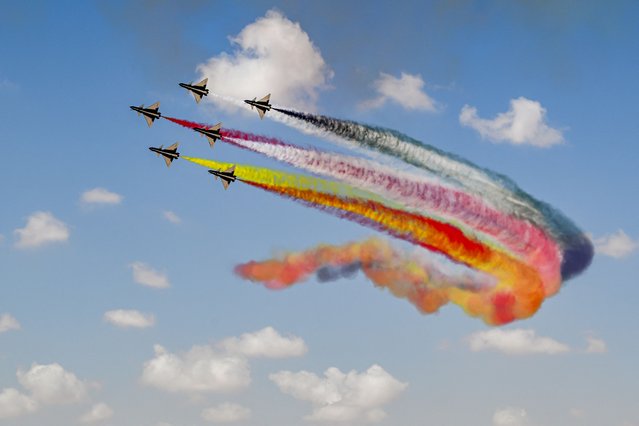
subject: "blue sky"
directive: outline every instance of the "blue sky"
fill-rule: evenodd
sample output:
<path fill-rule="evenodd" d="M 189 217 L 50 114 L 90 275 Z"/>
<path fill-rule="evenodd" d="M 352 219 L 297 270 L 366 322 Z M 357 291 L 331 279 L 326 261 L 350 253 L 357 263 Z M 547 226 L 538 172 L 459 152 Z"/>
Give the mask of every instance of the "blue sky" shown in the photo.
<path fill-rule="evenodd" d="M 631 2 L 491 2 L 458 0 L 393 4 L 382 2 L 213 2 L 62 2 L 4 3 L 0 8 L 0 136 L 5 159 L 0 170 L 0 382 L 0 425 L 67 425 L 84 420 L 102 425 L 205 425 L 225 414 L 245 425 L 298 425 L 311 415 L 324 424 L 340 423 L 340 416 L 318 419 L 331 402 L 306 395 L 313 387 L 294 374 L 304 370 L 321 378 L 329 367 L 354 375 L 338 394 L 354 425 L 374 419 L 383 425 L 638 425 L 639 337 L 636 245 L 639 238 L 636 159 L 639 154 L 636 98 L 639 93 L 638 6 Z M 234 276 L 234 264 L 288 250 L 303 250 L 322 242 L 339 244 L 375 235 L 373 231 L 237 183 L 226 192 L 203 169 L 179 160 L 168 170 L 146 147 L 179 142 L 182 154 L 286 169 L 262 157 L 219 143 L 212 152 L 203 138 L 161 119 L 150 128 L 127 107 L 160 101 L 163 114 L 279 137 L 294 143 L 337 149 L 330 143 L 249 113 L 209 102 L 198 104 L 176 83 L 200 78 L 197 66 L 215 58 L 237 58 L 240 47 L 229 40 L 270 12 L 298 25 L 322 58 L 315 74 L 291 88 L 288 72 L 308 57 L 292 58 L 290 63 L 265 62 L 282 72 L 264 81 L 237 69 L 235 86 L 218 85 L 218 92 L 254 97 L 273 91 L 273 101 L 297 107 L 303 105 L 320 113 L 392 128 L 512 178 L 526 191 L 560 209 L 596 240 L 598 251 L 590 268 L 545 302 L 535 317 L 503 327 L 506 340 L 525 335 L 524 356 L 495 347 L 487 351 L 472 350 L 471 339 L 494 330 L 450 305 L 435 315 L 423 316 L 409 304 L 373 287 L 363 276 L 330 283 L 311 281 L 286 291 L 272 292 Z M 526 134 L 518 144 L 509 128 L 495 127 L 482 137 L 479 120 L 462 126 L 459 112 L 468 104 L 485 123 L 508 111 L 512 101 L 524 97 L 546 110 L 541 124 L 561 133 L 561 142 L 547 147 L 535 146 L 536 137 Z M 187 365 L 193 358 L 216 364 L 222 356 L 230 357 L 241 376 L 235 383 L 204 376 L 158 378 L 145 368 L 166 361 L 156 344 Z M 417 108 L 390 99 L 374 108 L 362 105 L 383 95 L 384 83 L 400 85 L 402 72 L 423 82 L 423 86 L 406 88 L 407 97 L 416 96 Z M 58 220 L 67 233 L 26 243 L 18 233 L 38 211 L 49 229 Z M 146 316 L 127 328 L 104 319 L 107 311 L 134 310 Z M 82 195 L 100 187 L 122 198 L 100 203 L 82 202 Z M 259 353 L 227 348 L 232 337 L 263 347 Z M 154 271 L 143 278 L 133 276 L 133 262 L 141 262 Z M 282 370 L 299 389 L 297 399 L 284 389 Z M 367 383 L 376 365 L 384 372 L 373 385 Z M 209 345 L 216 354 L 202 353 L 192 347 Z M 423 95 L 435 101 L 435 111 L 424 106 Z M 165 211 L 178 215 L 179 224 L 166 220 Z M 198 378 L 211 387 L 194 391 Z M 379 390 L 378 404 L 368 393 Z M 160 288 L 164 276 L 171 286 Z"/>

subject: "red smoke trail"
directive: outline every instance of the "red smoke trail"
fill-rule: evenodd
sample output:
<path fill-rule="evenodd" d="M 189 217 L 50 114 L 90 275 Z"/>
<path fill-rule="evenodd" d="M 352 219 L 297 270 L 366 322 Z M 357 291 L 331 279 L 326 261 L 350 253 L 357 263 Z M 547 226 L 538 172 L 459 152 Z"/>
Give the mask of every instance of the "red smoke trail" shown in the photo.
<path fill-rule="evenodd" d="M 164 118 L 168 120 L 184 127 L 192 129 L 197 127 L 199 128 L 203 128 L 210 127 L 209 125 L 190 121 L 171 117 L 165 116 L 161 116 Z"/>

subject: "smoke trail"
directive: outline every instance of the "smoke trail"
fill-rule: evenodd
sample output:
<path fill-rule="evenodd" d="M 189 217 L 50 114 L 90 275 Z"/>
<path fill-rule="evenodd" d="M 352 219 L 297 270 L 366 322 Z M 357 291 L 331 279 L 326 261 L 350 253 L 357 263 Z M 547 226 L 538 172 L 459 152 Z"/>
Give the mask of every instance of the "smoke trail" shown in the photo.
<path fill-rule="evenodd" d="M 389 289 L 396 297 L 407 299 L 423 313 L 430 314 L 438 311 L 440 307 L 458 297 L 454 295 L 466 293 L 472 296 L 487 298 L 495 283 L 490 277 L 468 270 L 442 273 L 443 265 L 421 257 L 405 253 L 382 240 L 373 238 L 365 241 L 337 246 L 322 245 L 304 252 L 287 254 L 277 259 L 259 262 L 252 261 L 237 266 L 234 271 L 243 278 L 263 283 L 269 289 L 281 289 L 304 281 L 314 274 L 320 282 L 329 281 L 343 277 L 350 277 L 360 271 L 378 287 Z"/>
<path fill-rule="evenodd" d="M 488 242 L 501 244 L 510 250 L 525 258 L 528 263 L 537 269 L 545 282 L 547 295 L 557 293 L 562 279 L 558 278 L 561 255 L 556 245 L 544 232 L 527 221 L 511 217 L 485 204 L 476 197 L 434 182 L 428 182 L 425 177 L 402 173 L 396 170 L 369 160 L 300 148 L 277 139 L 231 129 L 225 129 L 221 132 L 223 141 L 245 149 L 260 153 L 314 173 L 338 179 L 353 186 L 381 196 L 386 200 L 398 203 L 402 206 L 418 212 L 427 210 L 430 217 L 446 221 L 461 228 L 465 233 L 481 239 L 490 238 Z M 186 127 L 206 127 L 206 125 L 169 117 L 169 120 Z M 552 287 L 548 283 L 555 283 Z"/>
<path fill-rule="evenodd" d="M 246 138 L 248 141 L 225 137 L 226 141 L 242 148 L 248 149 L 314 173 L 334 178 L 357 187 L 383 196 L 415 211 L 428 210 L 430 215 L 439 214 L 442 219 L 459 226 L 464 226 L 464 232 L 479 232 L 487 234 L 495 241 L 526 257 L 548 276 L 558 273 L 560 255 L 554 242 L 546 236 L 544 232 L 527 222 L 506 215 L 484 204 L 478 199 L 463 192 L 418 179 L 370 161 L 341 155 L 300 148 L 272 138 L 267 138 L 240 132 L 231 132 L 236 136 Z"/>
<path fill-rule="evenodd" d="M 537 227 L 548 229 L 559 242 L 563 250 L 562 273 L 563 279 L 568 279 L 580 273 L 588 267 L 594 254 L 592 245 L 588 237 L 575 226 L 573 222 L 548 204 L 537 200 L 522 190 L 508 177 L 477 166 L 457 156 L 432 147 L 394 130 L 361 124 L 356 122 L 278 108 L 273 108 L 278 112 L 295 119 L 317 130 L 337 136 L 355 146 L 369 148 L 427 170 L 450 180 L 478 196 L 485 197 L 498 208 L 523 219 L 532 221 Z"/>
<path fill-rule="evenodd" d="M 554 288 L 558 283 L 543 283 L 535 269 L 508 254 L 473 239 L 454 226 L 423 216 L 403 211 L 372 200 L 310 189 L 319 186 L 308 181 L 302 183 L 298 176 L 262 168 L 236 165 L 235 171 L 238 179 L 253 186 L 263 189 L 375 229 L 433 251 L 438 252 L 453 260 L 493 276 L 498 282 L 488 300 L 471 297 L 467 294 L 461 294 L 452 301 L 461 306 L 471 315 L 480 317 L 489 324 L 503 324 L 532 315 L 538 309 L 546 295 L 545 287 Z M 227 168 L 229 164 L 208 160 L 186 157 L 182 158 L 206 167 L 217 169 Z M 344 189 L 343 185 L 337 185 L 338 189 Z M 324 181 L 315 177 L 313 181 Z"/>

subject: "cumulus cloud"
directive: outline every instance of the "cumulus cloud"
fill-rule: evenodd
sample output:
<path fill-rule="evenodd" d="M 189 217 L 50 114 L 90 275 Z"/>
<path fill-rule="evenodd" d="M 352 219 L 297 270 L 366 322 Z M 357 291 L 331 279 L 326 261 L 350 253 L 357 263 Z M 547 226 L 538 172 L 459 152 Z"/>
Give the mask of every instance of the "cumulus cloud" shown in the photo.
<path fill-rule="evenodd" d="M 586 353 L 607 353 L 607 346 L 605 342 L 601 339 L 597 338 L 593 336 L 586 336 L 587 344 Z"/>
<path fill-rule="evenodd" d="M 524 426 L 529 424 L 528 419 L 527 413 L 523 408 L 519 408 L 507 407 L 509 408 L 500 409 L 496 410 L 493 416 L 493 426 Z"/>
<path fill-rule="evenodd" d="M 305 343 L 301 338 L 294 336 L 285 337 L 281 335 L 272 327 L 268 327 L 252 333 L 245 333 L 238 337 L 232 337 L 222 340 L 218 345 L 229 353 L 234 353 L 250 357 L 279 358 L 301 356 L 305 354 L 308 349 Z"/>
<path fill-rule="evenodd" d="M 0 419 L 16 417 L 36 411 L 38 406 L 35 400 L 13 388 L 7 388 L 0 391 Z"/>
<path fill-rule="evenodd" d="M 118 310 L 113 310 L 105 312 L 104 316 L 104 320 L 118 327 L 125 328 L 145 328 L 153 326 L 155 323 L 154 315 L 142 313 L 136 310 L 124 310 L 120 309 Z"/>
<path fill-rule="evenodd" d="M 150 287 L 157 288 L 166 288 L 170 287 L 170 283 L 166 274 L 158 271 L 143 262 L 135 261 L 130 266 L 132 269 L 134 282 Z"/>
<path fill-rule="evenodd" d="M 333 74 L 325 62 L 319 50 L 299 24 L 291 21 L 277 11 L 269 10 L 265 16 L 246 26 L 237 36 L 229 38 L 236 50 L 231 55 L 223 53 L 210 59 L 197 67 L 198 72 L 209 79 L 209 85 L 215 93 L 239 99 L 244 99 L 263 96 L 271 92 L 276 103 L 308 110 L 314 110 L 318 95 L 318 90 L 324 88 Z M 216 101 L 215 96 L 208 96 L 211 101 Z"/>
<path fill-rule="evenodd" d="M 32 398 L 36 401 L 45 404 L 68 404 L 82 401 L 87 396 L 88 384 L 78 379 L 74 373 L 66 371 L 61 365 L 56 363 L 45 365 L 40 365 L 34 363 L 28 371 L 18 370 L 17 375 L 19 383 L 30 392 Z"/>
<path fill-rule="evenodd" d="M 21 326 L 18 320 L 8 313 L 3 313 L 5 314 L 0 315 L 0 334 L 11 330 L 20 330 Z"/>
<path fill-rule="evenodd" d="M 250 418 L 251 414 L 251 410 L 238 404 L 230 403 L 227 402 L 214 407 L 207 408 L 202 411 L 201 416 L 203 419 L 209 422 L 220 423 L 227 423 L 236 422 Z"/>
<path fill-rule="evenodd" d="M 540 147 L 547 147 L 564 142 L 562 132 L 549 126 L 545 121 L 546 109 L 542 107 L 540 103 L 523 97 L 510 100 L 510 109 L 506 112 L 500 113 L 492 120 L 479 118 L 477 108 L 467 105 L 462 108 L 459 118 L 460 124 L 475 129 L 481 136 L 495 142 L 506 142 L 518 145 L 527 144 Z"/>
<path fill-rule="evenodd" d="M 81 201 L 85 204 L 120 204 L 123 198 L 121 195 L 110 191 L 104 188 L 95 188 L 84 192 L 81 196 Z"/>
<path fill-rule="evenodd" d="M 164 211 L 163 213 L 163 217 L 168 221 L 174 224 L 180 224 L 182 221 L 180 217 L 175 213 L 171 211 Z"/>
<path fill-rule="evenodd" d="M 373 422 L 382 420 L 387 414 L 381 408 L 403 392 L 408 385 L 397 380 L 378 365 L 374 365 L 361 374 L 353 370 L 345 374 L 335 367 L 327 369 L 322 377 L 306 371 L 297 372 L 281 371 L 268 376 L 279 388 L 281 392 L 288 394 L 297 399 L 310 402 L 313 406 L 313 412 L 304 418 L 307 420 L 333 422 L 369 421 Z"/>
<path fill-rule="evenodd" d="M 385 73 L 380 73 L 380 77 L 375 81 L 373 85 L 378 95 L 376 98 L 361 103 L 360 106 L 364 108 L 378 108 L 384 105 L 388 100 L 397 104 L 408 110 L 421 110 L 433 112 L 437 110 L 436 102 L 423 90 L 424 82 L 422 78 L 419 74 L 415 75 L 402 72 L 400 77 L 395 77 Z"/>
<path fill-rule="evenodd" d="M 509 330 L 499 329 L 491 329 L 489 330 L 476 332 L 468 337 L 467 341 L 471 350 L 475 352 L 490 350 L 501 352 L 508 355 L 546 354 L 550 355 L 564 353 L 570 350 L 568 346 L 553 339 L 546 337 L 537 336 L 535 331 L 530 329 L 513 329 Z"/>
<path fill-rule="evenodd" d="M 98 403 L 93 405 L 91 409 L 80 418 L 80 423 L 96 423 L 101 422 L 108 419 L 112 417 L 114 412 L 107 404 L 103 403 Z"/>
<path fill-rule="evenodd" d="M 155 356 L 143 364 L 142 383 L 169 392 L 228 392 L 246 388 L 250 383 L 250 372 L 248 363 L 245 358 L 239 356 L 220 353 L 208 346 L 194 346 L 187 352 L 183 354 L 175 354 L 167 352 L 161 345 L 154 345 Z"/>
<path fill-rule="evenodd" d="M 593 239 L 596 252 L 608 256 L 616 258 L 622 258 L 628 256 L 638 248 L 639 244 L 628 236 L 623 230 L 619 229 L 616 233 L 610 234 L 600 238 Z"/>
<path fill-rule="evenodd" d="M 40 211 L 32 214 L 27 220 L 26 226 L 15 230 L 14 233 L 17 237 L 16 247 L 21 249 L 34 248 L 57 242 L 63 242 L 68 240 L 70 234 L 67 225 L 53 216 L 50 212 L 44 212 Z"/>

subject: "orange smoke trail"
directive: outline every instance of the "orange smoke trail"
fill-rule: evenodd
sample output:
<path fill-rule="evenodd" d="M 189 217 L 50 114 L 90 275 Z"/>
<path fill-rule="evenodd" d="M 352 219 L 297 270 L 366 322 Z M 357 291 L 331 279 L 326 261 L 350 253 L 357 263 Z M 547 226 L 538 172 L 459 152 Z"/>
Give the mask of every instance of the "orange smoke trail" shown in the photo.
<path fill-rule="evenodd" d="M 366 275 L 376 286 L 388 289 L 396 297 L 407 299 L 423 313 L 428 314 L 436 312 L 450 301 L 450 292 L 454 288 L 471 293 L 486 292 L 493 283 L 485 282 L 478 282 L 478 276 L 449 276 L 439 271 L 439 267 L 415 256 L 408 256 L 381 239 L 372 238 L 362 242 L 351 243 L 341 246 L 322 245 L 307 251 L 285 255 L 281 258 L 260 262 L 250 262 L 237 266 L 235 270 L 238 275 L 256 281 L 263 282 L 266 287 L 272 289 L 282 289 L 305 280 L 312 274 L 320 274 L 324 268 L 342 268 L 354 265 Z"/>
<path fill-rule="evenodd" d="M 545 297 L 544 286 L 538 273 L 531 267 L 519 260 L 503 252 L 471 239 L 455 227 L 415 214 L 388 207 L 375 201 L 340 196 L 304 189 L 244 181 L 249 184 L 280 195 L 302 201 L 311 206 L 327 209 L 340 216 L 365 224 L 372 225 L 393 235 L 434 251 L 441 252 L 453 260 L 489 274 L 496 278 L 498 284 L 488 292 L 478 293 L 456 288 L 451 288 L 444 299 L 461 306 L 469 315 L 481 317 L 488 324 L 499 325 L 531 316 L 538 310 Z M 245 278 L 262 281 L 258 275 Z"/>

